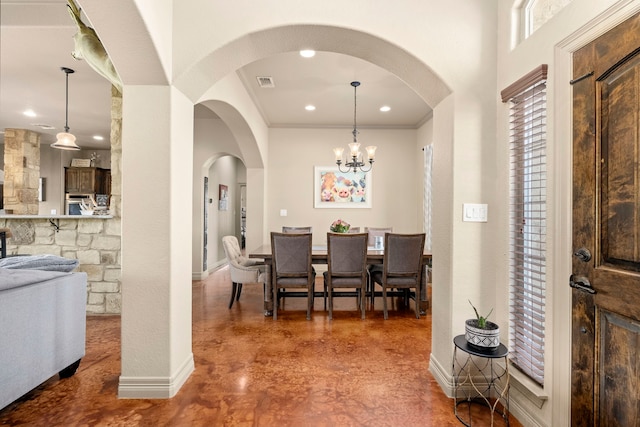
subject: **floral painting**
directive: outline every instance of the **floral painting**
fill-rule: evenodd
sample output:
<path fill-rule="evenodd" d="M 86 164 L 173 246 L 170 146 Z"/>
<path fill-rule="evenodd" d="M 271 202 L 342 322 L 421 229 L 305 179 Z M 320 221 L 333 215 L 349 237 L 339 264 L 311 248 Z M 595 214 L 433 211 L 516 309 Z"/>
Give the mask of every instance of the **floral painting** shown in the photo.
<path fill-rule="evenodd" d="M 354 171 L 342 172 L 336 167 L 319 167 L 315 167 L 314 190 L 314 208 L 371 208 L 372 188 L 372 184 L 371 171 L 367 172 Z"/>

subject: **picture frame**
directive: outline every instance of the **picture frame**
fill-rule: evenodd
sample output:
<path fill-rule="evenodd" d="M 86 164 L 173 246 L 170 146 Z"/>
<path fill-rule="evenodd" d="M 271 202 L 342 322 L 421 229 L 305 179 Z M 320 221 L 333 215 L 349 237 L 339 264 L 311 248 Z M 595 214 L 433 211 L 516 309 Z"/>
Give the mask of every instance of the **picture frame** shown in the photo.
<path fill-rule="evenodd" d="M 71 167 L 90 167 L 91 165 L 91 159 L 87 159 L 74 158 L 71 162 Z"/>
<path fill-rule="evenodd" d="M 223 211 L 229 210 L 228 209 L 228 187 L 229 186 L 220 184 L 219 187 L 219 191 L 218 210 Z"/>
<path fill-rule="evenodd" d="M 364 172 L 350 170 L 346 172 L 341 172 L 338 167 L 316 166 L 314 169 L 314 208 L 372 208 L 372 202 L 373 187 L 372 183 L 372 171 Z"/>

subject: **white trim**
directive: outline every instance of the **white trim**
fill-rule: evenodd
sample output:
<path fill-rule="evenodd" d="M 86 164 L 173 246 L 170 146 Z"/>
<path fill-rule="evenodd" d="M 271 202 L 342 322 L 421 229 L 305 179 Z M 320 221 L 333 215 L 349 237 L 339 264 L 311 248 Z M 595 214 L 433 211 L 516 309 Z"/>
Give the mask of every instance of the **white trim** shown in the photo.
<path fill-rule="evenodd" d="M 177 372 L 173 377 L 127 377 L 119 376 L 118 398 L 127 399 L 157 399 L 170 398 L 176 395 L 179 390 L 189 377 L 195 368 L 193 355 L 191 352 L 188 357 Z"/>
<path fill-rule="evenodd" d="M 435 358 L 434 353 L 431 353 L 430 356 L 429 367 L 429 371 L 434 377 L 447 397 L 452 398 L 453 396 L 453 383 L 452 379 L 451 372 L 445 369 L 441 363 Z M 451 362 L 449 362 L 449 366 L 451 366 Z"/>

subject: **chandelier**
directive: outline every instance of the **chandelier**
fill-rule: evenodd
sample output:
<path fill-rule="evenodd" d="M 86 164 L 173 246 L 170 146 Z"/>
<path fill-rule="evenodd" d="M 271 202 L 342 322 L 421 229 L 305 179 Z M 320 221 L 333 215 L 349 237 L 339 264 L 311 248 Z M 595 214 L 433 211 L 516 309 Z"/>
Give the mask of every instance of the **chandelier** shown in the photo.
<path fill-rule="evenodd" d="M 353 142 L 348 144 L 350 152 L 344 164 L 346 167 L 345 171 L 342 168 L 344 147 L 338 147 L 333 149 L 336 159 L 336 163 L 340 172 L 344 173 L 351 170 L 355 173 L 359 169 L 363 172 L 371 171 L 374 161 L 376 146 L 367 146 L 365 149 L 367 152 L 369 167 L 365 169 L 366 162 L 363 161 L 362 154 L 359 149 L 360 145 L 357 140 L 358 130 L 357 132 L 356 117 L 357 108 L 356 99 L 356 95 L 357 87 L 361 84 L 357 80 L 350 83 L 354 90 L 354 127 L 352 132 L 353 136 Z"/>
<path fill-rule="evenodd" d="M 76 138 L 73 134 L 69 133 L 68 120 L 68 84 L 69 74 L 74 73 L 74 70 L 66 67 L 61 67 L 61 69 L 66 75 L 66 82 L 65 117 L 65 132 L 61 132 L 56 135 L 57 141 L 51 145 L 51 147 L 64 150 L 80 150 L 80 148 L 75 142 Z"/>

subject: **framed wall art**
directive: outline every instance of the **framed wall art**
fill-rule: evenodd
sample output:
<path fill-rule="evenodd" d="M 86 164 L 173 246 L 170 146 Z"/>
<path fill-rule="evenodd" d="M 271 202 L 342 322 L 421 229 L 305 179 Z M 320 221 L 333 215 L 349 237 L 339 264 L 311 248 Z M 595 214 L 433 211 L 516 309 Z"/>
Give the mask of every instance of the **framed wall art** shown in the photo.
<path fill-rule="evenodd" d="M 346 172 L 342 172 L 336 167 L 330 167 L 316 166 L 314 169 L 314 208 L 372 208 L 372 172 L 350 171 Z"/>
<path fill-rule="evenodd" d="M 228 187 L 225 185 L 220 184 L 219 187 L 219 205 L 218 209 L 222 211 L 224 211 L 228 210 Z"/>

